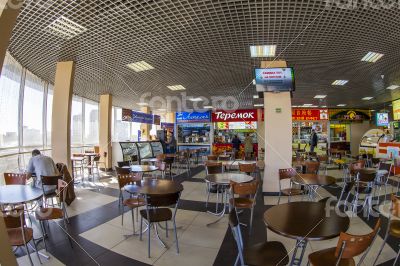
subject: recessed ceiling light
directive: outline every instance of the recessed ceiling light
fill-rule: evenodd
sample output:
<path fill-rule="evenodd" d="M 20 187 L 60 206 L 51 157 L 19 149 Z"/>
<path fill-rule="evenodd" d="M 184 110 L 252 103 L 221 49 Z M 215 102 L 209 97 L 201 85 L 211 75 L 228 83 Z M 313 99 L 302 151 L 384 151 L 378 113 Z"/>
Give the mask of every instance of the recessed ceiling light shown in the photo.
<path fill-rule="evenodd" d="M 166 86 L 171 90 L 176 91 L 182 90 L 186 90 L 186 88 L 181 85 L 174 85 L 170 86 Z"/>
<path fill-rule="evenodd" d="M 386 88 L 386 89 L 390 90 L 394 90 L 400 87 L 399 85 L 391 85 Z"/>
<path fill-rule="evenodd" d="M 196 102 L 203 101 L 203 98 L 199 97 L 195 98 L 190 98 L 187 100 L 193 101 L 191 102 Z"/>
<path fill-rule="evenodd" d="M 370 62 L 374 63 L 381 58 L 384 54 L 373 52 L 368 52 L 361 60 L 361 61 Z"/>
<path fill-rule="evenodd" d="M 148 106 L 149 104 L 144 102 L 140 102 L 138 103 L 137 104 L 137 105 L 142 106 Z"/>
<path fill-rule="evenodd" d="M 372 97 L 366 97 L 362 98 L 362 100 L 370 100 L 374 98 Z"/>
<path fill-rule="evenodd" d="M 265 105 L 263 104 L 255 104 L 252 106 L 257 107 L 263 107 Z"/>
<path fill-rule="evenodd" d="M 135 72 L 139 72 L 153 69 L 155 68 L 146 62 L 144 61 L 140 61 L 138 62 L 132 63 L 127 65 L 127 67 L 128 67 L 135 71 Z"/>
<path fill-rule="evenodd" d="M 203 106 L 203 108 L 208 109 L 213 109 L 213 106 L 207 105 L 205 106 Z"/>
<path fill-rule="evenodd" d="M 276 45 L 256 45 L 254 46 L 250 46 L 250 49 L 251 57 L 274 57 L 276 52 Z"/>
<path fill-rule="evenodd" d="M 339 104 L 336 106 L 341 107 L 343 107 L 347 105 L 345 104 Z"/>
<path fill-rule="evenodd" d="M 47 26 L 47 31 L 57 36 L 68 40 L 73 38 L 88 30 L 86 28 L 82 26 L 63 16 L 62 16 L 57 19 Z"/>
<path fill-rule="evenodd" d="M 322 108 L 327 108 L 327 106 L 325 105 L 323 106 L 320 107 Z"/>
<path fill-rule="evenodd" d="M 314 98 L 317 99 L 323 99 L 327 97 L 327 95 L 315 95 Z"/>
<path fill-rule="evenodd" d="M 292 108 L 296 108 L 300 106 L 294 105 L 292 105 Z"/>
<path fill-rule="evenodd" d="M 314 104 L 303 104 L 303 106 L 312 106 Z"/>
<path fill-rule="evenodd" d="M 258 99 L 259 97 L 259 95 L 253 95 L 253 99 Z"/>
<path fill-rule="evenodd" d="M 159 108 L 161 109 L 157 109 L 157 111 L 161 112 L 165 112 L 167 110 L 163 108 Z"/>
<path fill-rule="evenodd" d="M 336 80 L 331 84 L 333 85 L 342 86 L 346 84 L 347 82 L 348 84 L 348 80 Z"/>
<path fill-rule="evenodd" d="M 371 112 L 375 112 L 375 110 L 370 110 Z"/>

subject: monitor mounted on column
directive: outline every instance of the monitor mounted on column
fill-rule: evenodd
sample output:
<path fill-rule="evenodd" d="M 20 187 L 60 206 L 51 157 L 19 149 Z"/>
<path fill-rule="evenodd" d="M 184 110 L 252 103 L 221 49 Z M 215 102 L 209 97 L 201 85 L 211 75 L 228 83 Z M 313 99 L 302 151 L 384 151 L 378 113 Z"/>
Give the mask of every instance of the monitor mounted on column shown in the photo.
<path fill-rule="evenodd" d="M 255 75 L 256 91 L 259 92 L 287 92 L 287 91 L 291 92 L 295 90 L 295 84 L 294 71 L 292 67 L 287 67 L 285 68 L 259 68 L 255 69 Z"/>

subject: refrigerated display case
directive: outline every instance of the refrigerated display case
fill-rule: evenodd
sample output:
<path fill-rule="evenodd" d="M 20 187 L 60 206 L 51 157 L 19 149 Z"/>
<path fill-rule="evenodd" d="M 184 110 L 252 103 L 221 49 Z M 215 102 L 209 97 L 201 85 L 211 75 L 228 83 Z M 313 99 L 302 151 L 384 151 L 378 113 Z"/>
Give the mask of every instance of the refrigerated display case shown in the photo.
<path fill-rule="evenodd" d="M 116 166 L 117 162 L 124 161 L 131 161 L 132 156 L 137 156 L 138 163 L 140 163 L 141 159 L 149 158 L 153 158 L 160 154 L 163 154 L 164 152 L 162 144 L 160 141 L 144 141 L 140 142 L 112 142 L 112 151 L 113 165 Z"/>

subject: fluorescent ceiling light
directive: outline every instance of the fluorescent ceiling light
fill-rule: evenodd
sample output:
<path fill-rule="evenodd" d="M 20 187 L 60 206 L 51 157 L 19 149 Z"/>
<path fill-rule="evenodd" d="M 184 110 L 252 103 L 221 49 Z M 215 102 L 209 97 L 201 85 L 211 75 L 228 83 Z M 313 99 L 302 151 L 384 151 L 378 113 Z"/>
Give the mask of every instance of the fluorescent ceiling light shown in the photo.
<path fill-rule="evenodd" d="M 370 110 L 371 112 L 375 112 L 375 110 Z"/>
<path fill-rule="evenodd" d="M 294 105 L 292 105 L 292 108 L 296 108 L 300 106 Z"/>
<path fill-rule="evenodd" d="M 57 36 L 68 40 L 73 38 L 88 30 L 86 28 L 82 26 L 63 16 L 62 16 L 57 19 L 47 26 L 47 31 Z"/>
<path fill-rule="evenodd" d="M 195 98 L 189 98 L 190 101 L 195 102 L 203 101 L 203 98 L 199 97 Z"/>
<path fill-rule="evenodd" d="M 323 99 L 327 97 L 327 95 L 315 95 L 314 98 L 317 99 Z"/>
<path fill-rule="evenodd" d="M 341 107 L 343 107 L 347 105 L 345 104 L 339 104 L 336 106 Z"/>
<path fill-rule="evenodd" d="M 348 80 L 336 80 L 331 84 L 333 85 L 342 86 L 346 84 L 347 82 L 348 84 Z"/>
<path fill-rule="evenodd" d="M 384 54 L 373 52 L 368 52 L 361 60 L 361 61 L 370 62 L 374 63 L 380 59 Z"/>
<path fill-rule="evenodd" d="M 263 107 L 265 105 L 263 104 L 255 104 L 252 106 L 257 107 Z"/>
<path fill-rule="evenodd" d="M 372 97 L 366 97 L 362 98 L 362 100 L 370 100 L 374 98 Z"/>
<path fill-rule="evenodd" d="M 250 51 L 251 57 L 274 57 L 276 52 L 276 45 L 256 45 L 254 46 L 250 46 Z"/>
<path fill-rule="evenodd" d="M 253 95 L 253 99 L 258 99 L 260 97 L 257 95 Z"/>
<path fill-rule="evenodd" d="M 325 105 L 323 106 L 320 107 L 322 108 L 326 108 L 328 106 Z"/>
<path fill-rule="evenodd" d="M 181 85 L 173 85 L 171 86 L 167 86 L 169 89 L 173 91 L 186 90 L 186 88 Z"/>
<path fill-rule="evenodd" d="M 155 68 L 146 62 L 144 61 L 140 61 L 138 62 L 132 63 L 127 65 L 127 67 L 128 67 L 136 72 L 139 72 L 153 69 Z"/>
<path fill-rule="evenodd" d="M 203 106 L 203 108 L 208 109 L 213 109 L 213 106 L 205 105 L 207 106 Z"/>
<path fill-rule="evenodd" d="M 394 90 L 400 87 L 399 85 L 390 85 L 390 86 L 385 89 L 391 90 Z"/>
<path fill-rule="evenodd" d="M 312 106 L 314 104 L 303 104 L 303 106 Z"/>
<path fill-rule="evenodd" d="M 255 84 L 256 86 L 256 80 L 254 78 L 252 82 L 254 86 Z"/>
<path fill-rule="evenodd" d="M 157 109 L 157 111 L 161 112 L 165 112 L 166 110 L 167 109 L 159 108 L 161 109 Z"/>
<path fill-rule="evenodd" d="M 142 106 L 148 106 L 149 104 L 144 102 L 140 102 L 138 103 L 137 104 L 137 105 Z"/>

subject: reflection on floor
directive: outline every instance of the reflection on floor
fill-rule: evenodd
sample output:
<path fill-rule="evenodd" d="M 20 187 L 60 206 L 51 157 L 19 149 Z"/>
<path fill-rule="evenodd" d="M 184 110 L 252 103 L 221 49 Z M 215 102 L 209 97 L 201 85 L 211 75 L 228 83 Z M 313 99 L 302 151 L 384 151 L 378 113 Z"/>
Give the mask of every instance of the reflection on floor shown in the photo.
<path fill-rule="evenodd" d="M 167 245 L 165 249 L 155 238 L 154 229 L 151 238 L 151 258 L 147 258 L 147 234 L 143 234 L 143 241 L 140 241 L 138 236 L 125 236 L 133 233 L 133 228 L 131 214 L 125 209 L 124 225 L 121 224 L 121 210 L 118 205 L 118 186 L 116 178 L 111 175 L 104 175 L 100 180 L 88 181 L 78 184 L 76 190 L 77 198 L 68 208 L 70 219 L 68 230 L 74 241 L 72 249 L 60 225 L 54 222 L 49 223 L 48 252 L 51 257 L 49 261 L 42 258 L 43 265 L 188 265 L 192 266 L 203 265 L 233 265 L 237 253 L 235 245 L 227 223 L 227 217 L 212 226 L 205 225 L 217 218 L 206 213 L 205 203 L 206 195 L 205 184 L 202 179 L 205 175 L 202 166 L 193 168 L 190 178 L 185 173 L 174 179 L 182 182 L 184 189 L 177 214 L 178 238 L 180 253 L 176 254 L 173 233 L 167 238 L 164 231 L 160 229 L 160 236 Z M 264 196 L 259 192 L 254 216 L 253 233 L 249 234 L 246 228 L 242 228 L 245 243 L 252 244 L 268 240 L 276 240 L 282 242 L 290 253 L 296 244 L 294 240 L 280 236 L 266 229 L 262 219 L 263 213 L 271 206 L 277 204 L 278 196 Z M 376 219 L 369 220 L 352 215 L 349 233 L 364 234 L 370 231 Z M 392 265 L 399 245 L 392 238 L 384 249 L 378 261 L 381 265 Z M 310 242 L 306 250 L 305 258 L 302 265 L 306 265 L 308 253 L 324 248 L 337 246 L 337 239 Z M 380 235 L 372 248 L 363 265 L 372 265 L 381 244 L 387 221 L 383 217 L 383 227 Z M 341 192 L 338 188 L 318 189 L 318 197 L 323 198 Z M 19 257 L 18 261 L 20 265 L 30 265 L 22 250 L 17 250 Z M 341 180 L 342 170 L 329 170 L 329 174 Z M 212 193 L 209 208 L 215 209 L 216 198 Z M 240 216 L 243 222 L 248 222 L 249 213 L 245 212 Z M 42 234 L 37 228 L 34 221 L 35 238 Z M 36 255 L 32 255 L 35 265 L 39 265 Z M 292 199 L 294 201 L 303 199 L 299 196 Z M 282 197 L 281 203 L 287 202 L 287 198 Z M 387 204 L 377 208 L 388 209 Z M 39 242 L 39 249 L 44 248 L 43 243 Z M 389 187 L 388 193 L 392 191 L 396 187 Z M 136 231 L 140 225 L 135 221 Z"/>

